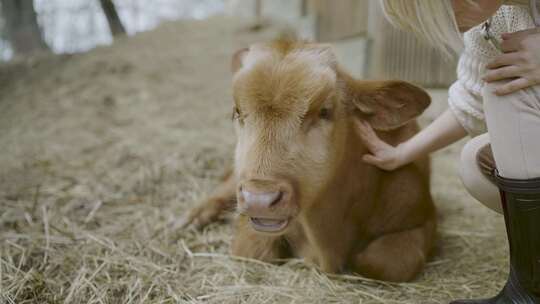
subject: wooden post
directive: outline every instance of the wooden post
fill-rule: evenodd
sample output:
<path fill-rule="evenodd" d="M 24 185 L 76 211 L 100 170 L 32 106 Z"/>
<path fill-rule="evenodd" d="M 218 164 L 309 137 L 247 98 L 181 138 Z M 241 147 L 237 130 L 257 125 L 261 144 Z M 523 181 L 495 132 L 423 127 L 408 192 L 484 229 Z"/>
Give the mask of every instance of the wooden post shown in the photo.
<path fill-rule="evenodd" d="M 121 22 L 114 4 L 111 0 L 100 0 L 100 3 L 109 25 L 112 36 L 124 35 L 126 32 L 124 27 Z"/>
<path fill-rule="evenodd" d="M 0 12 L 2 14 L 5 24 L 6 35 L 12 47 L 15 54 L 29 54 L 38 51 L 48 51 L 49 49 L 43 38 L 43 36 L 37 20 L 37 15 L 34 9 L 33 0 L 0 0 L 1 7 Z"/>

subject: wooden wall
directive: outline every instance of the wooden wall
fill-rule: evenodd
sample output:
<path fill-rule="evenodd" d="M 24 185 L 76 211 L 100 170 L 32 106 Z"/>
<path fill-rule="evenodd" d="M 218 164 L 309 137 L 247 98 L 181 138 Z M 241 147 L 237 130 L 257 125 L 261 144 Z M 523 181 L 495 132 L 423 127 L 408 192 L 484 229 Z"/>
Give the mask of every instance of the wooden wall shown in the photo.
<path fill-rule="evenodd" d="M 370 10 L 369 15 L 371 16 L 368 27 L 368 58 L 367 75 L 369 78 L 396 79 L 402 79 L 428 87 L 446 87 L 455 81 L 456 75 L 456 61 L 448 58 L 444 58 L 440 52 L 420 41 L 412 34 L 396 29 L 385 19 L 379 4 L 379 0 L 370 0 Z"/>
<path fill-rule="evenodd" d="M 435 50 L 418 41 L 412 34 L 402 32 L 394 28 L 386 21 L 380 8 L 379 0 L 230 0 L 237 3 L 238 9 L 249 10 L 252 16 L 258 16 L 283 21 L 298 31 L 303 37 L 322 42 L 331 42 L 338 48 L 338 52 L 347 54 L 347 59 L 341 63 L 355 75 L 375 79 L 400 79 L 405 80 L 429 87 L 447 87 L 455 80 L 455 61 L 446 60 Z M 365 49 L 358 49 L 358 58 L 354 57 L 356 50 L 346 49 L 351 47 L 356 48 L 361 47 Z M 363 71 L 356 71 L 360 66 Z"/>
<path fill-rule="evenodd" d="M 368 9 L 369 1 L 361 0 L 339 0 L 335 1 L 323 0 L 313 0 L 307 1 L 312 13 L 316 15 L 316 34 L 319 41 L 332 41 L 359 36 L 363 36 L 367 34 L 368 24 Z"/>

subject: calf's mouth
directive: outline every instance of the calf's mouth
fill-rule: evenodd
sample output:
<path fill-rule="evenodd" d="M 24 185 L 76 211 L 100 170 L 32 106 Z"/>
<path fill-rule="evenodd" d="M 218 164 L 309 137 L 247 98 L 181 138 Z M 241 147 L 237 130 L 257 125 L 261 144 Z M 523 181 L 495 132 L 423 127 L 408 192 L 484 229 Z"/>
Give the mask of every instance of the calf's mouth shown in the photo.
<path fill-rule="evenodd" d="M 288 226 L 291 218 L 276 218 L 254 217 L 250 217 L 250 223 L 253 229 L 259 232 L 270 233 L 278 233 L 284 231 Z"/>

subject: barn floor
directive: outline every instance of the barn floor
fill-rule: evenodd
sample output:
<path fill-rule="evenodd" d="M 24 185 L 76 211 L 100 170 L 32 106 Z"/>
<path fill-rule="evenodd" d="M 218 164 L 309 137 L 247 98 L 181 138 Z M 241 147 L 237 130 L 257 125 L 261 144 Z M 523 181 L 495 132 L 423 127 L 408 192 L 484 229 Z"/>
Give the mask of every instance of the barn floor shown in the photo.
<path fill-rule="evenodd" d="M 354 275 L 327 276 L 295 259 L 280 267 L 232 258 L 226 254 L 232 231 L 228 225 L 215 224 L 202 231 L 178 230 L 176 219 L 211 191 L 230 160 L 234 141 L 230 119 L 229 57 L 236 48 L 275 36 L 276 30 L 270 27 L 257 32 L 248 31 L 249 23 L 217 17 L 209 20 L 171 23 L 157 29 L 81 55 L 48 57 L 0 66 L 0 303 L 372 303 L 446 303 L 453 298 L 493 295 L 503 283 L 507 271 L 506 244 L 502 218 L 474 202 L 462 187 L 457 175 L 457 161 L 461 144 L 435 154 L 433 161 L 433 193 L 439 209 L 440 233 L 437 251 L 423 274 L 412 284 L 391 284 L 371 281 Z M 425 123 L 445 105 L 444 92 L 434 91 L 435 106 L 421 119 Z"/>

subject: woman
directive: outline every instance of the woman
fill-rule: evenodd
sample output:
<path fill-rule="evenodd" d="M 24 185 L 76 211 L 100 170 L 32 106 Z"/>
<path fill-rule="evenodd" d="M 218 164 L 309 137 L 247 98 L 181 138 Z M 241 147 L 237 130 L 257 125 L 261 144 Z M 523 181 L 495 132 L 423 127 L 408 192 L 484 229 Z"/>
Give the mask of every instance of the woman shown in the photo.
<path fill-rule="evenodd" d="M 465 185 L 473 195 L 488 207 L 504 213 L 510 246 L 511 270 L 507 284 L 497 297 L 488 300 L 458 301 L 453 303 L 482 303 L 489 304 L 516 303 L 540 303 L 540 27 L 540 0 L 517 0 L 513 1 L 493 0 L 381 0 L 386 17 L 396 26 L 414 33 L 441 49 L 446 54 L 461 52 L 458 68 L 458 79 L 449 90 L 449 109 L 413 138 L 395 147 L 383 143 L 366 123 L 359 123 L 358 129 L 372 154 L 364 155 L 364 161 L 385 170 L 393 170 L 429 153 L 451 144 L 467 135 L 477 136 L 466 145 L 462 153 L 461 175 Z M 497 166 L 496 171 L 491 160 L 491 149 Z M 497 192 L 497 186 L 500 190 L 500 200 Z"/>

